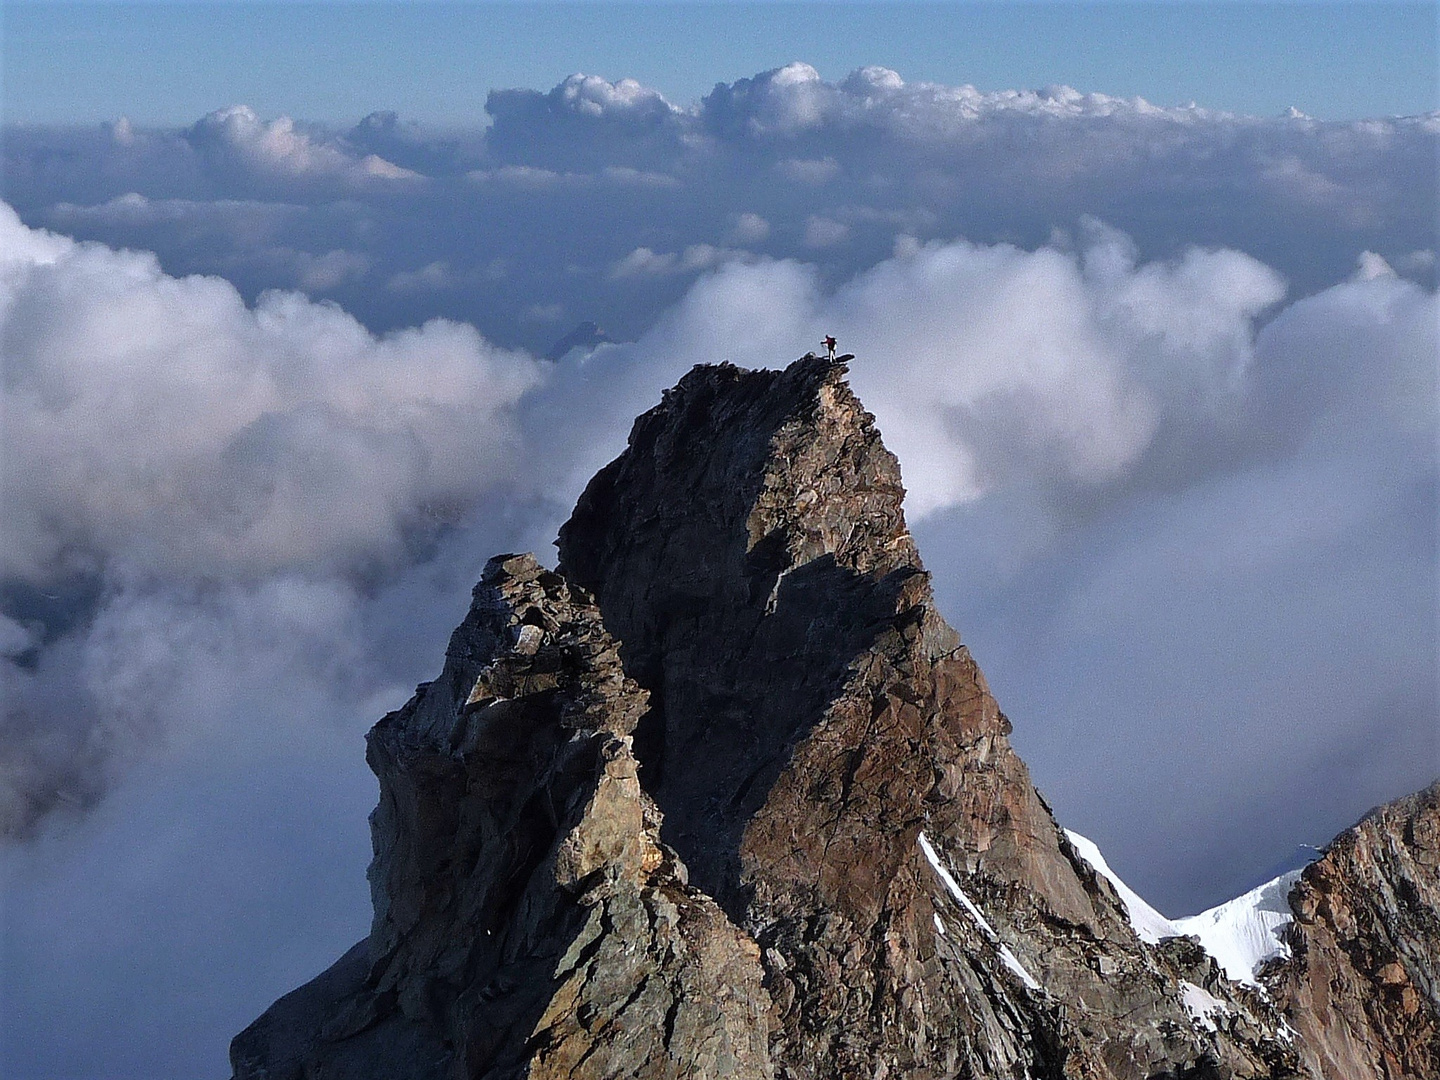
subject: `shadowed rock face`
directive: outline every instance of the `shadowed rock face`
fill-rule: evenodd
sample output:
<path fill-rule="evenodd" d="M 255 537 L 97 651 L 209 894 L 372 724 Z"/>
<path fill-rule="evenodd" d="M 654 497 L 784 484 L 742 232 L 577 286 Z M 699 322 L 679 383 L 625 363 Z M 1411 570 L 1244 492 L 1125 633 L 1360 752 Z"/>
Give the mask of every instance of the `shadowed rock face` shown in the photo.
<path fill-rule="evenodd" d="M 1334 1080 L 1396 1080 L 1440 1076 L 1440 785 L 1439 781 L 1422 792 L 1374 811 L 1356 826 L 1337 837 L 1320 860 L 1308 866 L 1289 898 L 1296 917 L 1289 932 L 1292 957 L 1268 973 L 1267 980 L 1302 1038 L 1303 1055 L 1314 1071 Z"/>
<path fill-rule="evenodd" d="M 314 982 L 279 1001 L 232 1045 L 236 1078 L 569 1077 L 942 1077 L 1133 1080 L 1311 1076 L 1268 998 L 1231 984 L 1188 938 L 1149 948 L 1134 935 L 1112 887 L 1073 852 L 1007 741 L 1010 728 L 968 651 L 934 609 L 930 585 L 904 521 L 899 467 L 845 381 L 843 364 L 807 357 L 781 372 L 698 367 L 635 424 L 627 451 L 593 479 L 560 535 L 561 568 L 549 573 L 525 555 L 492 559 L 438 678 L 370 733 L 368 758 L 381 782 L 371 880 L 376 916 L 370 937 Z M 1219 1011 L 1197 1017 L 1184 1003 L 1199 994 Z"/>
<path fill-rule="evenodd" d="M 778 1027 L 771 1051 L 783 1075 L 1085 1075 L 1143 1077 L 1209 1062 L 1257 1073 L 1288 1056 L 1254 1027 L 1242 1040 L 1200 1038 L 1180 1002 L 1177 974 L 1136 940 L 1114 895 L 1074 856 L 1007 740 L 1010 729 L 967 650 L 934 609 L 930 583 L 904 521 L 899 466 L 843 378 L 844 365 L 805 359 L 782 372 L 697 368 L 635 425 L 627 451 L 593 479 L 560 535 L 561 573 L 592 591 L 631 674 L 653 696 L 635 738 L 643 782 L 664 813 L 662 832 L 706 891 L 760 944 Z M 920 848 L 922 831 L 984 914 L 989 931 L 949 891 Z"/>
<path fill-rule="evenodd" d="M 606 622 L 621 639 L 626 668 L 651 692 L 651 707 L 636 736 L 646 786 L 664 810 L 666 837 L 686 854 L 694 880 L 737 914 L 744 909 L 741 841 L 797 747 L 808 738 L 852 678 L 851 663 L 893 631 L 901 613 L 935 658 L 959 646 L 955 633 L 916 604 L 925 589 L 919 559 L 903 520 L 898 468 L 842 383 L 825 380 L 835 369 L 809 363 L 781 373 L 699 368 L 635 425 L 628 451 L 593 479 L 560 535 L 561 573 L 595 592 Z M 828 780 L 852 786 L 858 762 L 846 760 Z M 872 893 L 848 871 L 844 881 Z M 835 823 L 806 819 L 815 830 Z"/>

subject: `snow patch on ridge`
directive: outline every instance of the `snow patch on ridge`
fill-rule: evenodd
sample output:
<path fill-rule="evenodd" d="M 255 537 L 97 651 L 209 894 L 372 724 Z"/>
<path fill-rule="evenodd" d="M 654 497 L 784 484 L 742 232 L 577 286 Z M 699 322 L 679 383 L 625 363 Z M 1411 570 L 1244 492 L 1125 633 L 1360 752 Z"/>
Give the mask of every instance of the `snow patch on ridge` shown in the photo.
<path fill-rule="evenodd" d="M 1038 992 L 1041 988 L 1039 983 L 1018 960 L 1007 946 L 997 942 L 996 946 L 999 957 L 1009 970 L 1020 979 L 1027 988 Z"/>
<path fill-rule="evenodd" d="M 1284 939 L 1284 930 L 1294 919 L 1286 898 L 1302 871 L 1294 869 L 1232 900 L 1194 916 L 1173 920 L 1178 932 L 1199 938 L 1206 950 L 1214 957 L 1231 980 L 1258 986 L 1255 976 L 1261 965 L 1272 958 L 1290 956 L 1289 948 Z"/>
<path fill-rule="evenodd" d="M 1197 938 L 1232 981 L 1258 987 L 1256 972 L 1269 959 L 1290 956 L 1284 938 L 1284 929 L 1294 919 L 1287 900 L 1290 889 L 1301 874 L 1300 869 L 1288 872 L 1228 902 L 1189 917 L 1169 919 L 1152 907 L 1117 876 L 1093 842 L 1072 830 L 1064 832 L 1079 855 L 1112 884 L 1124 904 L 1132 926 L 1142 940 L 1153 945 L 1166 937 L 1187 935 Z"/>
<path fill-rule="evenodd" d="M 1096 844 L 1082 835 L 1067 829 L 1065 833 L 1071 844 L 1086 862 L 1099 874 L 1108 880 L 1122 900 L 1133 928 L 1142 941 L 1155 945 L 1163 938 L 1176 936 L 1184 932 L 1177 929 L 1175 924 L 1159 912 L 1125 884 L 1109 866 Z"/>
<path fill-rule="evenodd" d="M 961 889 L 950 871 L 945 867 L 936 850 L 922 831 L 919 835 L 919 843 L 927 859 L 940 877 L 953 897 L 970 913 L 987 937 L 994 940 L 998 935 L 981 911 Z"/>
<path fill-rule="evenodd" d="M 918 837 L 919 844 L 927 859 L 953 897 L 972 917 L 994 947 L 1002 963 L 1031 990 L 1041 991 L 1041 985 L 1023 966 L 1008 947 L 1000 940 L 999 936 L 975 903 L 963 891 L 922 830 Z M 935 924 L 943 935 L 944 929 L 937 915 Z"/>
<path fill-rule="evenodd" d="M 1182 1003 L 1196 1023 L 1211 1031 L 1217 1030 L 1217 1017 L 1229 1016 L 1230 1010 L 1225 1003 L 1197 984 L 1181 980 Z"/>

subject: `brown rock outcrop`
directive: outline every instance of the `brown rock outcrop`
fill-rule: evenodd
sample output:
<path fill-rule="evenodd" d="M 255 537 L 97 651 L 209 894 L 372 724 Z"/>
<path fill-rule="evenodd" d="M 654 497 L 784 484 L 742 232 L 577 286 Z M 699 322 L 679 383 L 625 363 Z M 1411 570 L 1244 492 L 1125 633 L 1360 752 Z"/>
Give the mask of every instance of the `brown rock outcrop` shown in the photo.
<path fill-rule="evenodd" d="M 1323 858 L 1307 867 L 1289 899 L 1296 918 L 1287 932 L 1292 956 L 1266 973 L 1266 980 L 1300 1036 L 1301 1053 L 1313 1071 L 1327 1080 L 1423 1080 L 1440 1076 L 1440 785 L 1439 781 L 1422 792 L 1380 808 L 1332 841 Z"/>
<path fill-rule="evenodd" d="M 376 855 L 370 871 L 375 914 L 371 935 L 321 978 L 282 999 L 233 1042 L 231 1054 L 236 1076 L 275 1080 L 426 1077 L 768 1078 L 768 1020 L 757 950 L 710 899 L 686 884 L 685 869 L 658 839 L 659 813 L 640 787 L 630 741 L 648 695 L 623 673 L 616 647 L 587 597 L 527 555 L 491 560 L 467 617 L 452 638 L 442 676 L 371 730 L 368 758 L 381 783 L 381 800 L 371 819 Z"/>
<path fill-rule="evenodd" d="M 560 535 L 561 573 L 594 592 L 607 627 L 620 638 L 627 671 L 653 695 L 635 740 L 644 784 L 664 813 L 663 835 L 692 869 L 693 879 L 760 943 L 778 1026 L 771 1051 L 783 1076 L 1149 1076 L 1232 1069 L 1242 1075 L 1269 1075 L 1293 1056 L 1265 1027 L 1263 1003 L 1233 1006 L 1237 1034 L 1204 1031 L 1181 1003 L 1178 972 L 1137 940 L 1115 895 L 1072 851 L 1007 740 L 1010 728 L 969 653 L 934 608 L 928 577 L 905 525 L 898 465 L 844 379 L 844 365 L 811 358 L 780 372 L 697 368 L 635 425 L 627 451 L 592 481 Z M 954 893 L 924 854 L 922 835 L 958 887 Z"/>
<path fill-rule="evenodd" d="M 1008 742 L 1009 727 L 968 650 L 935 610 L 928 576 L 904 522 L 899 468 L 835 363 L 808 356 L 781 372 L 697 367 L 634 425 L 627 450 L 593 479 L 560 535 L 560 569 L 546 572 L 529 555 L 492 559 L 438 678 L 370 733 L 368 758 L 381 782 L 371 879 L 376 915 L 370 936 L 320 978 L 278 1002 L 231 1046 L 237 1080 L 554 1077 L 1005 1078 L 1040 1080 L 1220 1080 L 1306 1076 L 1298 1045 L 1266 995 L 1233 985 L 1189 938 L 1147 946 L 1136 937 L 1113 887 L 1073 850 Z"/>

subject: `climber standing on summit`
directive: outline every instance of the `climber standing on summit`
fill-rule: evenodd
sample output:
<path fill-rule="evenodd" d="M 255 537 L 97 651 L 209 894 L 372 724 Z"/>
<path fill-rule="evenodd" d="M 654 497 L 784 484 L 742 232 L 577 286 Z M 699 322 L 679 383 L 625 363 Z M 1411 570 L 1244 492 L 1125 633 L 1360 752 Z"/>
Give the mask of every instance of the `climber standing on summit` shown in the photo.
<path fill-rule="evenodd" d="M 837 341 L 835 337 L 827 335 L 822 340 L 822 344 L 826 347 L 827 353 L 827 359 L 833 361 L 836 357 L 836 353 Z"/>

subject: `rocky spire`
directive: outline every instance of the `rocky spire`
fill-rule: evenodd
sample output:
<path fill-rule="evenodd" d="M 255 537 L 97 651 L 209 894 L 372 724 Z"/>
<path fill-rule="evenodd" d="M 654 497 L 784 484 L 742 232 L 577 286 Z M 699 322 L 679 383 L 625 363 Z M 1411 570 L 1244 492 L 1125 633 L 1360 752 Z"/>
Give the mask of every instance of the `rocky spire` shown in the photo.
<path fill-rule="evenodd" d="M 699 366 L 635 423 L 626 451 L 592 480 L 560 535 L 560 568 L 546 572 L 528 555 L 491 560 L 438 679 L 371 731 L 368 758 L 381 783 L 371 880 L 376 916 L 370 936 L 323 976 L 278 1002 L 231 1047 L 237 1078 L 766 1077 L 867 1077 L 1157 1080 L 1308 1076 L 1290 1032 L 1264 993 L 1231 985 L 1194 941 L 1140 942 L 1113 887 L 1072 849 L 1008 742 L 1009 727 L 968 650 L 935 610 L 928 577 L 905 524 L 899 467 L 845 381 L 844 364 L 810 356 L 776 372 Z"/>
<path fill-rule="evenodd" d="M 772 1047 L 778 1066 L 793 1076 L 868 1075 L 878 1067 L 906 1076 L 1058 1076 L 1082 1066 L 1100 1075 L 1141 1077 L 1210 1060 L 1254 1072 L 1284 1047 L 1197 1035 L 1175 973 L 1137 941 L 1116 898 L 1073 853 L 1007 741 L 1010 728 L 968 651 L 934 608 L 930 582 L 905 524 L 899 465 L 844 379 L 844 364 L 809 357 L 780 372 L 698 367 L 635 425 L 626 452 L 593 479 L 560 535 L 561 573 L 593 592 L 607 626 L 620 638 L 627 670 L 652 696 L 635 738 L 643 783 L 664 812 L 662 835 L 691 867 L 692 876 L 760 945 L 778 1026 Z"/>

